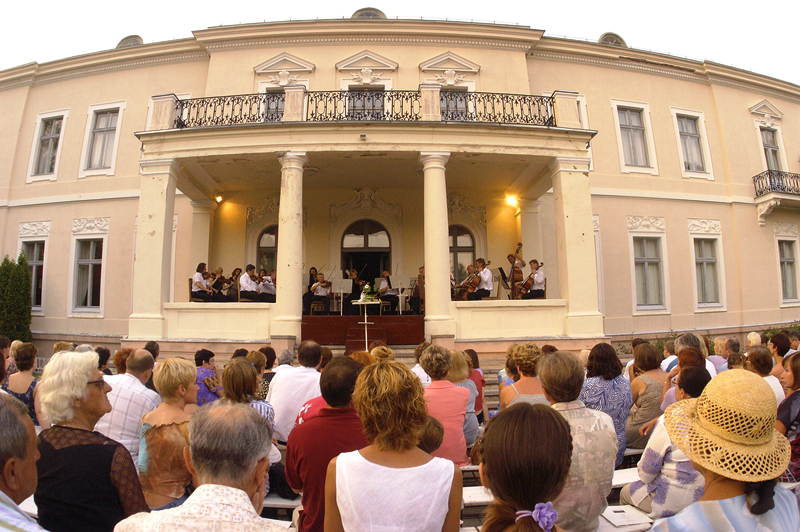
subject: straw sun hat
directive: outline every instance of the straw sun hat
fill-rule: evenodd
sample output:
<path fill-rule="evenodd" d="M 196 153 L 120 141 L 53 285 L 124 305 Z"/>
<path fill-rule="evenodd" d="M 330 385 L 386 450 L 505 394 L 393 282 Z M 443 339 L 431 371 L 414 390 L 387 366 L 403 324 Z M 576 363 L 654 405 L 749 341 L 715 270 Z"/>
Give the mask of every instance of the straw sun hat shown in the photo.
<path fill-rule="evenodd" d="M 774 479 L 784 472 L 790 460 L 790 445 L 786 437 L 775 430 L 777 407 L 775 395 L 765 380 L 749 370 L 733 369 L 721 373 L 712 379 L 698 399 L 683 400 L 670 406 L 665 413 L 665 427 L 672 441 L 695 463 L 726 478 L 747 482 L 756 482 Z"/>

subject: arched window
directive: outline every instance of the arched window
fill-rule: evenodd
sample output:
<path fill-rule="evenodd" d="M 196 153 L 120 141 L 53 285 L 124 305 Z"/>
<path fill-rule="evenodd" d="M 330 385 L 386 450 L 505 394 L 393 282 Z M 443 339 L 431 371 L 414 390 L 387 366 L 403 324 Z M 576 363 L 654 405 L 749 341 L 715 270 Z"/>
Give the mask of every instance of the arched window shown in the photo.
<path fill-rule="evenodd" d="M 465 227 L 460 225 L 450 225 L 449 230 L 450 272 L 455 276 L 456 283 L 460 282 L 467 276 L 466 267 L 470 264 L 474 264 L 475 258 L 475 241 L 473 236 L 469 230 Z"/>
<path fill-rule="evenodd" d="M 382 271 L 386 270 L 392 273 L 391 262 L 391 243 L 389 234 L 384 226 L 373 220 L 363 219 L 353 223 L 345 230 L 342 239 L 342 269 L 357 269 L 360 273 L 363 269 L 362 279 L 371 280 L 380 276 Z"/>
<path fill-rule="evenodd" d="M 257 262 L 256 266 L 257 270 L 263 269 L 269 272 L 276 268 L 277 258 L 278 226 L 273 225 L 266 228 L 261 234 L 258 239 L 257 258 Z"/>

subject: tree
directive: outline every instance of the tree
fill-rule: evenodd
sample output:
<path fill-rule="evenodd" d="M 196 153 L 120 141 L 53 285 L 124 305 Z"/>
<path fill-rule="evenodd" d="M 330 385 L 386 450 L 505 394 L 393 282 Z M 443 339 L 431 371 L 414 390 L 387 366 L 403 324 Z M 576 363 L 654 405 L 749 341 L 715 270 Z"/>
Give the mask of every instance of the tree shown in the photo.
<path fill-rule="evenodd" d="M 12 261 L 7 255 L 0 265 L 0 334 L 14 340 L 20 340 L 24 342 L 29 342 L 33 339 L 30 331 L 31 317 L 31 273 L 24 253 L 20 253 L 17 262 Z"/>

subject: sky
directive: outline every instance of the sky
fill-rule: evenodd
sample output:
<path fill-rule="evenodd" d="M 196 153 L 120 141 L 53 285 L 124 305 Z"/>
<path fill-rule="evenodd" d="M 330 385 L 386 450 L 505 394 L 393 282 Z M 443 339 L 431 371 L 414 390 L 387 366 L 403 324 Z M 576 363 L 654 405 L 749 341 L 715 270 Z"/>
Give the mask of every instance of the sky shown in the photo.
<path fill-rule="evenodd" d="M 349 18 L 358 8 L 369 7 L 380 9 L 390 18 L 411 19 L 415 18 L 468 20 L 517 24 L 545 31 L 545 35 L 596 41 L 605 32 L 616 32 L 633 48 L 729 65 L 800 85 L 800 63 L 797 28 L 800 17 L 800 0 L 777 0 L 762 4 L 732 0 L 673 0 L 669 2 L 574 0 L 570 2 L 443 0 L 436 2 L 417 0 L 389 2 L 382 0 L 278 2 L 183 0 L 140 0 L 136 2 L 27 0 L 8 3 L 4 9 L 5 24 L 0 36 L 0 71 L 35 61 L 39 63 L 114 48 L 122 38 L 132 34 L 140 35 L 146 43 L 192 37 L 192 31 L 215 26 L 268 21 Z"/>

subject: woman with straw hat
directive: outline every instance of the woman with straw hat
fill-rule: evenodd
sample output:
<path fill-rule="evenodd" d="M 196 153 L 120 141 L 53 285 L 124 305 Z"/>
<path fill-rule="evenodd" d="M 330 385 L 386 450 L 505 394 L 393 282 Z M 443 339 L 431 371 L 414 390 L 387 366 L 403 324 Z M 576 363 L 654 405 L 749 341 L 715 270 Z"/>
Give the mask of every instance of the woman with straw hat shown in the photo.
<path fill-rule="evenodd" d="M 742 370 L 729 370 L 712 379 L 699 398 L 681 401 L 670 406 L 665 413 L 665 427 L 672 441 L 689 459 L 705 480 L 704 495 L 696 502 L 674 516 L 656 521 L 652 530 L 660 532 L 729 530 L 739 532 L 762 530 L 777 532 L 795 532 L 800 530 L 800 516 L 797 499 L 792 493 L 776 485 L 776 480 L 785 470 L 790 458 L 790 445 L 786 438 L 775 429 L 777 406 L 775 396 L 768 384 L 756 374 Z"/>

